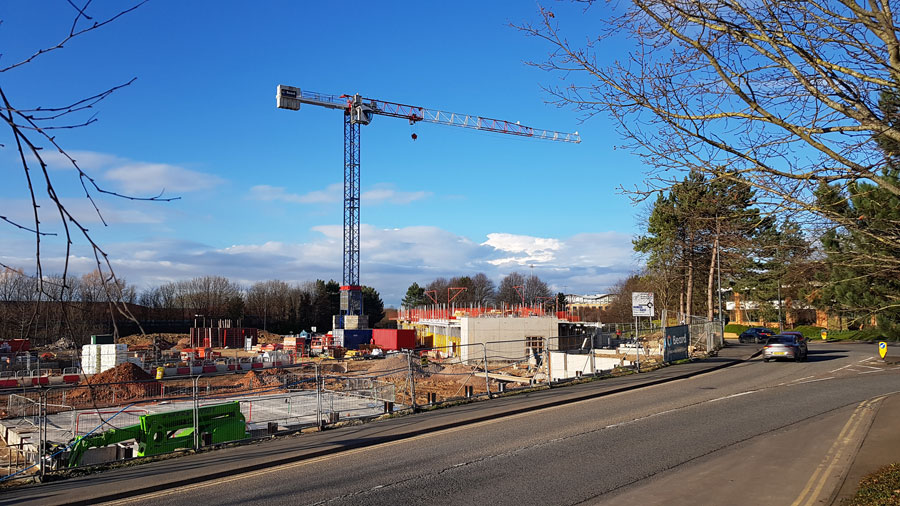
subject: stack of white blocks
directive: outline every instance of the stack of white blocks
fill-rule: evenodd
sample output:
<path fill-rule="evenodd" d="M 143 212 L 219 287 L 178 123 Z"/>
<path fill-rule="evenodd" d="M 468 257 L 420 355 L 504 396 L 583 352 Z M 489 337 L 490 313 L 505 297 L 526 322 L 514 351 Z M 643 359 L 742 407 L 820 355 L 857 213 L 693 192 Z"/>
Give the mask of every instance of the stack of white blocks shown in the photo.
<path fill-rule="evenodd" d="M 127 344 L 91 344 L 89 345 L 84 345 L 82 351 L 82 366 L 84 374 L 97 374 L 114 367 L 127 361 Z"/>

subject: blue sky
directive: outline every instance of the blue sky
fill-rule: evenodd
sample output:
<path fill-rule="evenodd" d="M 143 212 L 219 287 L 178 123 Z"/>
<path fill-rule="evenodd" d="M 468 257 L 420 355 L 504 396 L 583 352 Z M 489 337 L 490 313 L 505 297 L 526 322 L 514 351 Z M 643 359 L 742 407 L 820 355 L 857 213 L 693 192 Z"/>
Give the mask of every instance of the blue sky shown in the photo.
<path fill-rule="evenodd" d="M 182 198 L 170 203 L 135 202 L 112 198 L 97 199 L 110 226 L 99 225 L 69 166 L 50 152 L 51 173 L 65 202 L 91 225 L 91 231 L 112 256 L 117 272 L 141 289 L 163 282 L 207 274 L 222 275 L 245 284 L 267 279 L 294 281 L 341 278 L 342 115 L 337 111 L 305 106 L 298 113 L 275 108 L 275 86 L 285 84 L 324 93 L 359 93 L 366 97 L 515 121 L 538 128 L 579 132 L 584 142 L 575 145 L 378 117 L 362 130 L 362 282 L 378 288 L 387 304 L 397 304 L 411 282 L 426 283 L 435 277 L 484 272 L 498 282 L 506 273 L 533 271 L 557 290 L 579 293 L 601 292 L 638 267 L 629 241 L 640 230 L 639 211 L 615 188 L 639 183 L 644 169 L 637 157 L 615 147 L 623 142 L 612 121 L 598 116 L 582 123 L 576 112 L 551 105 L 541 88 L 560 79 L 523 63 L 541 59 L 551 48 L 507 25 L 538 20 L 537 2 L 474 2 L 254 2 L 153 0 L 113 23 L 0 76 L 6 95 L 16 108 L 62 105 L 137 78 L 80 119 L 94 113 L 99 121 L 85 128 L 57 131 L 57 139 L 99 183 L 112 190 L 137 195 L 165 194 Z M 0 9 L 0 63 L 8 65 L 64 38 L 75 12 L 65 0 L 11 0 Z M 27 223 L 30 206 L 11 137 L 5 130 L 0 136 L 5 185 L 0 186 L 0 214 Z M 34 239 L 27 233 L 0 223 L 0 262 L 34 271 Z M 592 19 L 606 14 L 602 5 L 585 14 L 577 7 L 552 3 L 558 19 L 574 30 L 589 33 Z M 44 244 L 45 272 L 61 268 L 64 253 L 59 238 L 47 237 Z M 71 261 L 78 273 L 89 272 L 93 264 L 81 240 Z M 89 11 L 100 20 L 124 3 L 96 0 Z M 48 214 L 43 226 L 58 232 L 61 225 Z"/>

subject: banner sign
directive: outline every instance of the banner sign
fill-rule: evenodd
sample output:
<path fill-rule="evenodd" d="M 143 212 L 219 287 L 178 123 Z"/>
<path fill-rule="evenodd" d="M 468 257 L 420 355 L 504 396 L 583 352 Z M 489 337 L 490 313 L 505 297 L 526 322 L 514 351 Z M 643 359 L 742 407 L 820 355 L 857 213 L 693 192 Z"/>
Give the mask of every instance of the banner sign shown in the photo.
<path fill-rule="evenodd" d="M 633 317 L 654 317 L 654 294 L 650 292 L 632 292 L 632 301 Z"/>
<path fill-rule="evenodd" d="M 689 335 L 689 325 L 680 325 L 682 326 L 666 327 L 665 330 L 664 362 L 670 362 L 689 358 L 688 351 L 688 344 L 690 340 Z"/>

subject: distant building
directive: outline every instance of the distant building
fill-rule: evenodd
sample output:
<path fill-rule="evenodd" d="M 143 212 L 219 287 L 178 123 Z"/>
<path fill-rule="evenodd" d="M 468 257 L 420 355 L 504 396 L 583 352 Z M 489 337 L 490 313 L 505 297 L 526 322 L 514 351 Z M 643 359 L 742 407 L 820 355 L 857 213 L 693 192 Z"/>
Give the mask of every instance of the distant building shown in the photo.
<path fill-rule="evenodd" d="M 567 307 L 571 310 L 581 308 L 590 308 L 604 310 L 614 301 L 617 295 L 615 294 L 599 294 L 589 295 L 567 294 L 565 296 Z"/>

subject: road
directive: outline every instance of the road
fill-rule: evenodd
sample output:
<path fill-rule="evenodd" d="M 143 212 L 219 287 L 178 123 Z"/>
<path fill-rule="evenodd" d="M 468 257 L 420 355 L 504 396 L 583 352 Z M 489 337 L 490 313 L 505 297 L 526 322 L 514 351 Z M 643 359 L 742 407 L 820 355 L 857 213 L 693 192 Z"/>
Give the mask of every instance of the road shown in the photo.
<path fill-rule="evenodd" d="M 758 359 L 709 374 L 644 389 L 508 417 L 234 477 L 134 498 L 117 504 L 134 504 L 151 500 L 158 505 L 194 505 L 214 498 L 218 504 L 515 504 L 793 504 L 814 503 L 839 485 L 833 471 L 853 452 L 854 437 L 861 438 L 867 399 L 900 390 L 900 370 L 879 366 L 872 358 L 873 345 L 813 343 L 807 363 L 763 363 Z"/>
<path fill-rule="evenodd" d="M 250 504 L 532 504 L 821 504 L 838 487 L 874 412 L 868 400 L 900 390 L 900 369 L 874 361 L 874 344 L 812 343 L 808 363 L 764 363 L 757 359 L 691 378 L 504 417 L 341 452 L 123 499 L 114 504 L 194 505 L 212 502 L 227 505 Z M 81 487 L 103 487 L 114 491 L 120 483 L 112 471 L 81 482 Z M 186 458 L 173 461 L 171 473 L 187 473 Z M 360 435 L 337 430 L 320 434 L 349 440 Z M 65 502 L 48 488 L 43 503 Z M 468 409 L 486 410 L 489 402 Z M 218 465 L 227 469 L 228 458 Z"/>

